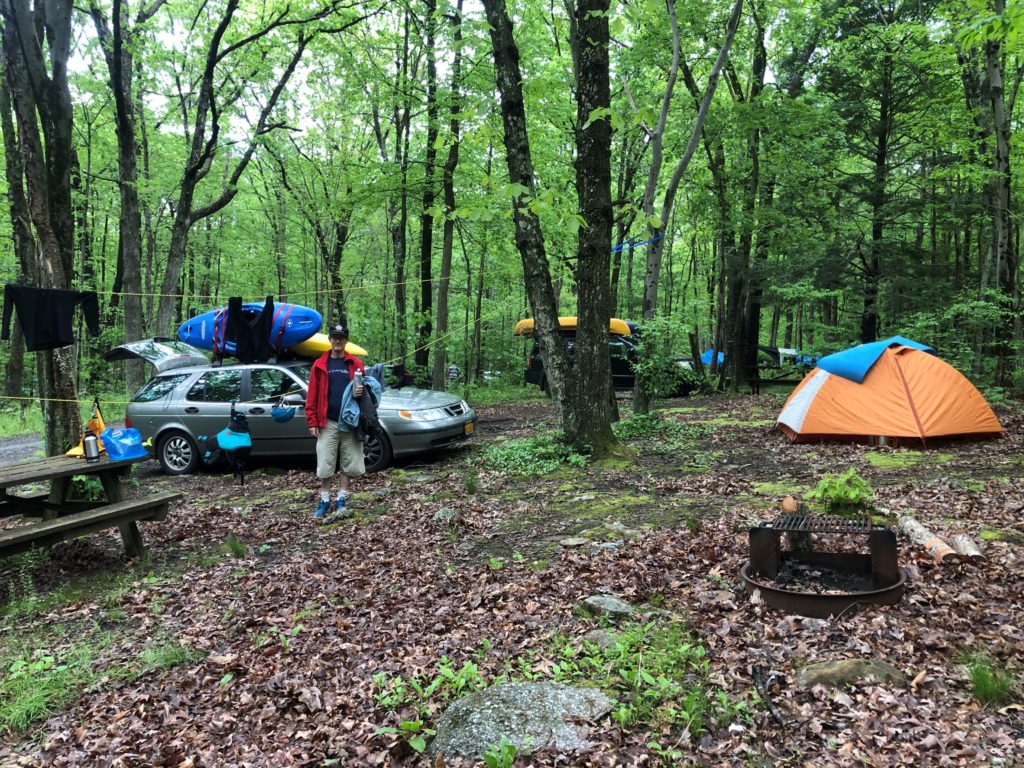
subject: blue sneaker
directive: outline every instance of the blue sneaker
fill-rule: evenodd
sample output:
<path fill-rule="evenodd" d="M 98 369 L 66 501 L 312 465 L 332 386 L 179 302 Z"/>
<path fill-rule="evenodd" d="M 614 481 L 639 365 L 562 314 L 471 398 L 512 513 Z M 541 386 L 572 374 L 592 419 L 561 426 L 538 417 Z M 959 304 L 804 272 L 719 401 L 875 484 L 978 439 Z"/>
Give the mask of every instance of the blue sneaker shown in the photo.
<path fill-rule="evenodd" d="M 317 508 L 314 513 L 314 517 L 321 518 L 325 516 L 330 509 L 331 505 L 330 501 L 321 499 Z"/>
<path fill-rule="evenodd" d="M 335 505 L 335 512 L 344 512 L 346 509 L 346 497 L 341 497 L 336 500 Z"/>

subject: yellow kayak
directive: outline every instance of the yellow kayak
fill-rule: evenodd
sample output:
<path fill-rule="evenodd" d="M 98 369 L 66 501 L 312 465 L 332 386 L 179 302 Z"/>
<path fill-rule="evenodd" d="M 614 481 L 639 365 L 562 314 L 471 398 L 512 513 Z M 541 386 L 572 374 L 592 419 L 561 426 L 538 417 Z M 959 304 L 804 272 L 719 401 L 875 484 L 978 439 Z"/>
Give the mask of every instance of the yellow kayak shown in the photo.
<path fill-rule="evenodd" d="M 289 349 L 296 354 L 305 357 L 318 357 L 327 351 L 331 349 L 330 343 L 327 335 L 323 333 L 318 333 L 298 344 L 292 345 Z M 368 355 L 368 351 L 350 341 L 346 345 L 345 349 L 350 355 L 361 357 Z"/>
<path fill-rule="evenodd" d="M 632 331 L 626 321 L 616 318 L 610 318 L 609 325 L 609 333 L 624 336 L 631 335 Z M 534 322 L 533 318 L 527 318 L 518 322 L 513 330 L 513 335 L 529 336 L 533 334 L 534 328 Z M 559 326 L 562 331 L 569 331 L 576 330 L 577 326 L 577 319 L 574 315 L 573 317 L 559 317 Z"/>

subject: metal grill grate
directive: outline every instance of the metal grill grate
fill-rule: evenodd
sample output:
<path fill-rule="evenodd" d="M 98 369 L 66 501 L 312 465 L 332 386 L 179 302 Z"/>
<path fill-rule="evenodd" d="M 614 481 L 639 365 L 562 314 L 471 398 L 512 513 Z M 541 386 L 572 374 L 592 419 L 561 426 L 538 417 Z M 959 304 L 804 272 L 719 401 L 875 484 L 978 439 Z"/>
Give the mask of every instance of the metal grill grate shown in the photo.
<path fill-rule="evenodd" d="M 836 533 L 854 533 L 865 534 L 870 533 L 872 526 L 871 518 L 850 518 L 827 515 L 809 515 L 794 513 L 789 513 L 780 516 L 770 527 L 779 532 Z"/>

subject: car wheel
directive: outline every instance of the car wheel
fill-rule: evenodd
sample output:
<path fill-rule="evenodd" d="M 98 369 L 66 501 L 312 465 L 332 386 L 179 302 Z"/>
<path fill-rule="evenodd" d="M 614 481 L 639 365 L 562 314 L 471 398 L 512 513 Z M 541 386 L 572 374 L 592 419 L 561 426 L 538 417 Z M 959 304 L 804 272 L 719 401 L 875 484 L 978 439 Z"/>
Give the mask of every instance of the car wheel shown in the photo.
<path fill-rule="evenodd" d="M 363 445 L 365 469 L 367 473 L 380 471 L 390 465 L 393 455 L 390 441 L 386 433 L 381 432 L 379 437 L 368 436 Z"/>
<path fill-rule="evenodd" d="M 165 473 L 173 475 L 188 474 L 196 468 L 199 462 L 199 448 L 193 439 L 185 433 L 180 431 L 172 431 L 161 437 L 158 444 L 157 457 Z"/>

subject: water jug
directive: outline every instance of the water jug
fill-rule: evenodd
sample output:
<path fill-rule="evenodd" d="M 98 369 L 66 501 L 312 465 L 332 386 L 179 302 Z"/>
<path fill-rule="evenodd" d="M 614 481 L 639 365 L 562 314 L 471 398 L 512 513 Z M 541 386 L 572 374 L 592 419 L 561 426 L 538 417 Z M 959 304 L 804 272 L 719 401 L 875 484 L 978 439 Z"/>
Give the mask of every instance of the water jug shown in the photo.
<path fill-rule="evenodd" d="M 84 434 L 83 441 L 83 448 L 86 461 L 90 463 L 95 463 L 100 460 L 99 443 L 97 437 L 93 434 L 91 430 L 87 429 Z"/>

